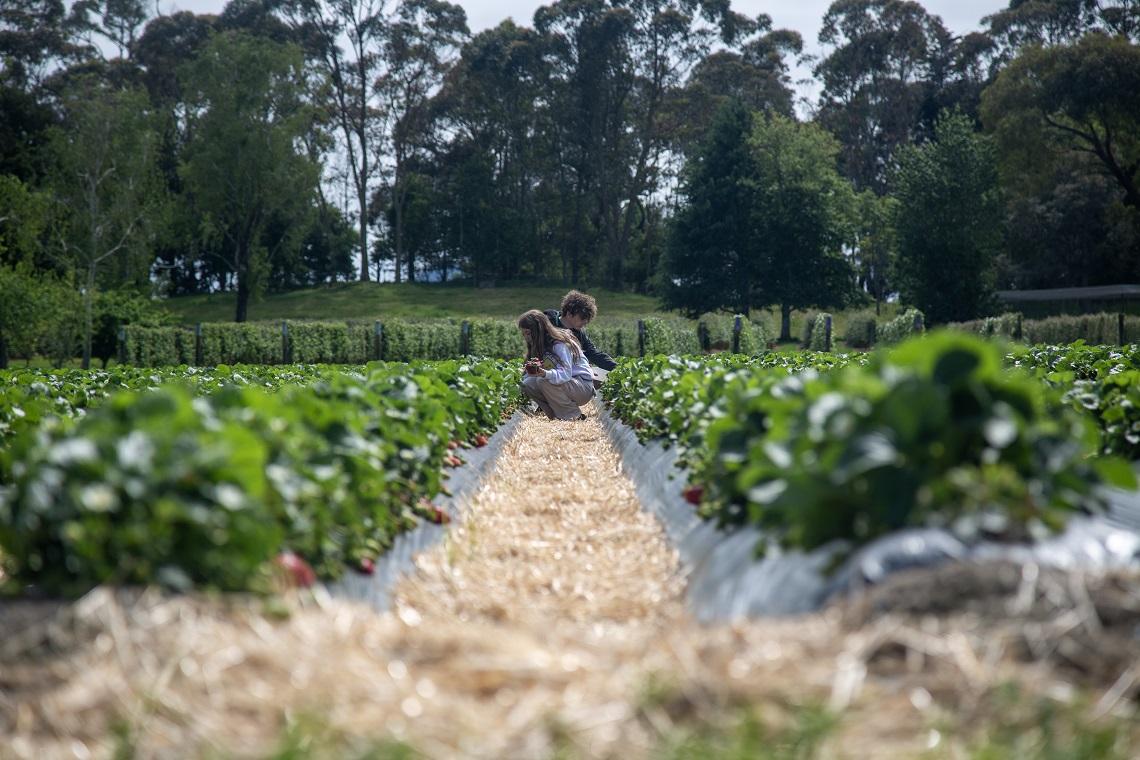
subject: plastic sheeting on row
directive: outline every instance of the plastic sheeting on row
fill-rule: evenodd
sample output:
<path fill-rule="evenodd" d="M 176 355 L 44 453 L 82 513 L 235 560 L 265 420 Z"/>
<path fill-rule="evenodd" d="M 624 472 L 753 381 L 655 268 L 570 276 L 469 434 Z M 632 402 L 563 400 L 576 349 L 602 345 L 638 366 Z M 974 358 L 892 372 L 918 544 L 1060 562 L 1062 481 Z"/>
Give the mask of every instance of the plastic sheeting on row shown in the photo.
<path fill-rule="evenodd" d="M 364 601 L 378 611 L 384 611 L 390 608 L 392 590 L 400 576 L 414 569 L 414 556 L 438 543 L 447 531 L 446 525 L 423 523 L 415 529 L 399 534 L 388 551 L 376 559 L 374 572 L 369 576 L 349 570 L 340 580 L 328 585 L 331 595 Z M 451 495 L 438 494 L 432 502 L 442 508 L 454 519 L 458 517 L 467 497 L 473 495 L 489 475 L 505 445 L 515 433 L 522 418 L 521 412 L 517 412 L 493 434 L 485 446 L 459 451 L 466 461 L 462 466 L 449 470 L 446 485 Z"/>
<path fill-rule="evenodd" d="M 643 445 L 632 430 L 611 415 L 599 399 L 596 403 L 601 421 L 621 457 L 623 470 L 634 484 L 643 507 L 657 516 L 679 553 L 688 578 L 687 601 L 694 615 L 701 621 L 802 613 L 818 609 L 834 597 L 881 581 L 893 572 L 951 561 L 1013 560 L 1074 569 L 1097 570 L 1140 566 L 1140 494 L 1109 489 L 1110 507 L 1107 516 L 1074 516 L 1063 532 L 1033 545 L 1011 545 L 989 541 L 967 544 L 948 531 L 936 529 L 906 529 L 876 540 L 854 552 L 831 570 L 836 556 L 848 546 L 838 541 L 809 552 L 772 552 L 758 560 L 754 551 L 763 534 L 754 527 L 719 529 L 714 522 L 700 518 L 681 495 L 688 473 L 677 466 L 677 452 L 655 440 Z"/>

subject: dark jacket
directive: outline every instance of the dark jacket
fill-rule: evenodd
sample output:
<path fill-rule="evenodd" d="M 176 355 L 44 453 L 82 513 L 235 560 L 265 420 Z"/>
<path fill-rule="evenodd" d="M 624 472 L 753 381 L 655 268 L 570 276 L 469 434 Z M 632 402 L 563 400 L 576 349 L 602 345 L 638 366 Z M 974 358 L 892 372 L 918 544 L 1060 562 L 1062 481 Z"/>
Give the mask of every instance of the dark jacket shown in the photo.
<path fill-rule="evenodd" d="M 587 359 L 590 363 L 607 371 L 613 370 L 616 366 L 616 362 L 607 354 L 599 350 L 592 342 L 583 330 L 570 329 L 572 333 L 579 343 Z M 552 309 L 544 312 L 556 327 L 563 328 L 560 316 L 560 312 Z"/>

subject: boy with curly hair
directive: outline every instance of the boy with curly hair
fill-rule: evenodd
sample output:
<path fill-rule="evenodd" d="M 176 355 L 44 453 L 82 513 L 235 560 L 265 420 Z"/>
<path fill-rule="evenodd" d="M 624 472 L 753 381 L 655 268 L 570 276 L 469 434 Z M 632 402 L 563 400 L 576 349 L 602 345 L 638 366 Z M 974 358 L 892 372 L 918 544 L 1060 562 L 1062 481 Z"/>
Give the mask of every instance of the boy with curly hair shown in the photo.
<path fill-rule="evenodd" d="M 585 357 L 590 363 L 607 372 L 616 367 L 616 362 L 607 354 L 599 350 L 586 335 L 584 327 L 597 316 L 597 305 L 595 299 L 589 295 L 576 290 L 571 290 L 563 297 L 559 311 L 552 309 L 544 312 L 555 327 L 569 329 L 580 346 Z M 596 379 L 594 384 L 599 385 L 600 381 Z"/>

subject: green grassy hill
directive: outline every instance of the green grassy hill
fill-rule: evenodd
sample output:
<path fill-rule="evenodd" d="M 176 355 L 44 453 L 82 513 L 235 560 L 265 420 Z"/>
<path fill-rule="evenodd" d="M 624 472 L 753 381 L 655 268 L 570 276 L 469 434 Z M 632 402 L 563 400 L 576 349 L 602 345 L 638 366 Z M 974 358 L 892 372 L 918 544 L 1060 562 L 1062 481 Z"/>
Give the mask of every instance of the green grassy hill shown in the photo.
<path fill-rule="evenodd" d="M 351 283 L 268 295 L 249 305 L 249 320 L 254 321 L 289 319 L 360 320 L 393 318 L 486 317 L 508 318 L 517 316 L 529 308 L 557 308 L 568 288 L 560 285 L 526 285 L 479 288 L 469 285 L 433 284 Z M 209 295 L 172 298 L 164 303 L 181 323 L 233 321 L 235 309 L 235 296 L 231 292 Z M 590 293 L 598 300 L 600 318 L 636 318 L 654 314 L 658 308 L 658 301 L 650 296 L 591 289 Z"/>

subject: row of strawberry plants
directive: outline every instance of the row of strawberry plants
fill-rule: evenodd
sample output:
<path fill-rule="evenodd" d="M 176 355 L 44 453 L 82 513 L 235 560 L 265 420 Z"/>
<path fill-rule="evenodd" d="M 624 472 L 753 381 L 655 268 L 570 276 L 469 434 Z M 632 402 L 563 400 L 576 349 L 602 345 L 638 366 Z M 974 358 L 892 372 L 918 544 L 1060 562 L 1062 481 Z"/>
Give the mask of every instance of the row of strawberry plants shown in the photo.
<path fill-rule="evenodd" d="M 1038 345 L 1016 348 L 1006 355 L 1006 361 L 1012 366 L 1021 367 L 1031 371 L 1038 376 L 1056 383 L 1063 383 L 1075 380 L 1094 380 L 1126 371 L 1140 369 L 1140 344 L 1131 344 L 1123 346 L 1087 345 L 1082 340 L 1068 345 Z"/>
<path fill-rule="evenodd" d="M 435 363 L 371 365 L 358 371 L 329 372 L 309 382 L 283 383 L 274 390 L 255 383 L 192 387 L 183 382 L 115 393 L 79 417 L 51 416 L 11 437 L 8 447 L 11 481 L 0 488 L 0 560 L 11 585 L 54 594 L 76 594 L 100 583 L 160 583 L 177 588 L 204 586 L 228 590 L 260 588 L 268 581 L 274 556 L 300 556 L 324 577 L 337 577 L 346 565 L 367 568 L 397 534 L 423 520 L 442 521 L 446 516 L 427 501 L 444 488 L 442 466 L 458 464 L 458 442 L 485 443 L 516 399 L 518 367 L 495 359 L 469 363 L 454 360 Z"/>
<path fill-rule="evenodd" d="M 1100 433 L 1100 453 L 1122 456 L 1130 460 L 1140 460 L 1140 345 L 1112 346 L 1087 346 L 1082 341 L 1068 346 L 1037 346 L 1018 349 L 1007 355 L 1007 361 L 1013 365 L 1025 368 L 1042 381 L 1061 391 L 1065 402 L 1094 419 Z"/>
<path fill-rule="evenodd" d="M 0 371 L 0 483 L 5 482 L 4 450 L 7 442 L 21 430 L 35 427 L 46 417 L 78 417 L 114 393 L 126 390 L 143 390 L 177 382 L 191 387 L 198 393 L 207 393 L 225 386 L 253 386 L 272 389 L 285 385 L 309 384 L 341 370 L 321 365 L 268 366 L 264 365 L 220 365 L 211 368 L 183 367 L 146 368 L 118 366 L 108 370 L 63 370 L 25 369 Z"/>
<path fill-rule="evenodd" d="M 1106 482 L 1134 488 L 1136 480 L 1126 460 L 1096 455 L 1098 434 L 1090 419 L 1063 402 L 1062 392 L 1020 370 L 1007 368 L 997 348 L 967 335 L 939 334 L 873 354 L 865 364 L 847 362 L 789 371 L 786 367 L 755 365 L 727 366 L 690 360 L 625 363 L 611 374 L 604 392 L 612 412 L 648 437 L 664 437 L 678 444 L 691 479 L 685 497 L 721 523 L 761 525 L 772 543 L 809 549 L 839 538 L 856 545 L 902 527 L 936 525 L 970 536 L 981 530 L 1012 538 L 1061 525 L 1069 514 L 1096 502 L 1095 484 Z"/>

